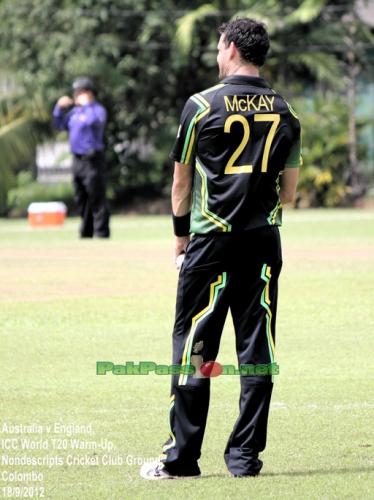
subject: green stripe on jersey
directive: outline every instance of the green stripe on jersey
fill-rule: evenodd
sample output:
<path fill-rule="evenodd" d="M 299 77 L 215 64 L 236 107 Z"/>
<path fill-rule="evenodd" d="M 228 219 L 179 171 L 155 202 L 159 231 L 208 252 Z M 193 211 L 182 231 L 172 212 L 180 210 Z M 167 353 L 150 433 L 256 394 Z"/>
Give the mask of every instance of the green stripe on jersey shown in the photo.
<path fill-rule="evenodd" d="M 210 107 L 209 103 L 203 98 L 197 94 L 196 94 L 190 98 L 194 103 L 198 105 L 198 109 L 196 113 L 191 120 L 188 127 L 186 136 L 182 152 L 181 163 L 189 163 L 190 158 L 192 150 L 191 142 L 194 142 L 195 138 L 195 127 L 197 122 L 205 114 L 209 111 Z"/>
<path fill-rule="evenodd" d="M 182 153 L 181 162 L 183 164 L 185 162 L 186 156 L 188 150 L 191 137 L 193 130 L 195 126 L 196 119 L 196 115 L 194 115 L 194 116 L 191 120 L 188 128 L 186 136 Z"/>
<path fill-rule="evenodd" d="M 199 161 L 196 161 L 196 170 L 195 179 L 194 193 L 191 223 L 191 232 L 206 233 L 212 230 L 216 230 L 218 229 L 223 232 L 231 232 L 232 228 L 231 224 L 211 211 L 208 207 L 208 203 L 209 197 L 207 175 Z"/>

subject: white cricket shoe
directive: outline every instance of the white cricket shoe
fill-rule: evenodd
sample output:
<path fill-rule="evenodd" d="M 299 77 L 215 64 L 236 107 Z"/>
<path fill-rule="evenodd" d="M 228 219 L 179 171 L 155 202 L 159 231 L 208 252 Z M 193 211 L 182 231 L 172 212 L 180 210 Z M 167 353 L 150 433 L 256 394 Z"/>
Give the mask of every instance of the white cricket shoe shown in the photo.
<path fill-rule="evenodd" d="M 191 479 L 200 477 L 200 473 L 196 475 L 173 475 L 166 470 L 164 464 L 158 461 L 152 461 L 154 462 L 144 463 L 140 470 L 140 475 L 143 479 L 150 480 L 176 479 Z"/>

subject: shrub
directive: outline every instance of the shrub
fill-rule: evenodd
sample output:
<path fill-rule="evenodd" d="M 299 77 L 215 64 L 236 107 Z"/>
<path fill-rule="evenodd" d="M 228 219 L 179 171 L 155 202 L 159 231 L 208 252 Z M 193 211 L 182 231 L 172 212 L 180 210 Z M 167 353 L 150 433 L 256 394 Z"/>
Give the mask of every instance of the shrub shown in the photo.
<path fill-rule="evenodd" d="M 11 216 L 17 216 L 26 215 L 28 207 L 32 202 L 63 201 L 66 204 L 69 210 L 74 209 L 73 190 L 70 183 L 42 184 L 33 179 L 31 172 L 23 171 L 17 175 L 17 186 L 12 189 L 8 192 L 8 199 L 7 201 Z"/>

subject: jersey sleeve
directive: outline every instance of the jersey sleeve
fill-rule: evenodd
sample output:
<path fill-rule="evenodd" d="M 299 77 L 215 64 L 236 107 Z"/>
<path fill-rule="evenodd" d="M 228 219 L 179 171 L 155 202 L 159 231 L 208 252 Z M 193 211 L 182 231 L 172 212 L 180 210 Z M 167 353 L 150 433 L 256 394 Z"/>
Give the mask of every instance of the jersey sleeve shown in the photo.
<path fill-rule="evenodd" d="M 69 110 L 68 112 L 63 108 L 62 108 L 56 104 L 53 111 L 52 120 L 53 127 L 59 130 L 67 130 L 68 128 L 68 123 L 70 114 Z"/>
<path fill-rule="evenodd" d="M 302 152 L 302 148 L 301 129 L 299 120 L 297 119 L 295 127 L 295 131 L 294 138 L 290 151 L 285 163 L 285 168 L 297 168 L 303 166 Z"/>
<path fill-rule="evenodd" d="M 170 154 L 170 158 L 182 164 L 190 164 L 194 152 L 196 140 L 196 120 L 199 112 L 199 108 L 192 98 L 189 98 L 186 103 L 182 112 L 182 113 L 176 139 L 172 150 Z"/>

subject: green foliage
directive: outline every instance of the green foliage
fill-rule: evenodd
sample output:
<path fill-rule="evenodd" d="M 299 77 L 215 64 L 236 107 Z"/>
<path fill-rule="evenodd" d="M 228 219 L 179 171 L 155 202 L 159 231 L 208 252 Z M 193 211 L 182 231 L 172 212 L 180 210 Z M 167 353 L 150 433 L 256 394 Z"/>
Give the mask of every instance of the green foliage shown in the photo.
<path fill-rule="evenodd" d="M 0 199 L 0 215 L 4 215 L 7 210 L 7 194 L 9 189 L 15 185 L 15 174 L 22 168 L 30 167 L 34 164 L 35 158 L 36 145 L 45 135 L 45 122 L 49 118 L 37 94 L 29 98 L 23 87 L 17 84 L 13 74 L 3 72 L 0 78 Z"/>
<path fill-rule="evenodd" d="M 349 193 L 349 188 L 347 184 L 349 172 L 347 168 L 348 156 L 348 111 L 344 99 L 328 92 L 327 94 L 315 94 L 312 98 L 296 100 L 295 104 L 301 121 L 303 133 L 303 154 L 304 166 L 300 170 L 300 178 L 298 190 L 300 197 L 299 201 L 302 205 L 332 207 L 344 204 Z M 359 155 L 363 156 L 364 151 L 361 147 Z M 359 129 L 365 124 L 360 123 Z"/>
<path fill-rule="evenodd" d="M 0 149 L 1 151 L 0 170 L 8 167 L 15 170 L 21 165 L 25 163 L 33 163 L 37 141 L 37 136 L 34 131 L 34 126 L 33 119 L 26 114 L 25 114 L 11 120 L 0 128 Z"/>
<path fill-rule="evenodd" d="M 179 45 L 181 50 L 183 54 L 188 54 L 192 46 L 195 33 L 195 28 L 198 23 L 203 23 L 206 17 L 213 14 L 217 14 L 217 9 L 214 5 L 210 4 L 205 4 L 189 12 L 178 20 L 177 23 L 176 39 Z"/>
<path fill-rule="evenodd" d="M 303 2 L 286 18 L 286 22 L 294 25 L 299 23 L 304 24 L 312 21 L 319 16 L 323 8 L 327 2 L 326 0 L 303 0 Z"/>
<path fill-rule="evenodd" d="M 344 16 L 352 11 L 354 0 L 337 5 L 331 0 L 283 0 L 213 0 L 209 2 L 181 0 L 176 4 L 170 0 L 66 0 L 62 2 L 57 0 L 3 0 L 0 4 L 2 27 L 0 34 L 0 63 L 16 76 L 19 95 L 13 118 L 5 125 L 6 140 L 0 142 L 0 158 L 9 158 L 0 163 L 3 193 L 0 200 L 5 198 L 6 186 L 12 183 L 12 172 L 30 166 L 39 131 L 51 133 L 49 125 L 52 108 L 59 96 L 71 92 L 71 83 L 77 75 L 87 74 L 95 78 L 99 88 L 99 98 L 109 110 L 107 134 L 110 197 L 119 204 L 134 192 L 163 193 L 169 187 L 171 176 L 168 155 L 174 140 L 180 112 L 186 98 L 193 93 L 209 86 L 217 80 L 216 56 L 217 26 L 237 14 L 255 16 L 268 22 L 272 40 L 271 54 L 263 74 L 275 88 L 293 101 L 293 97 L 304 93 L 305 87 L 344 88 L 348 25 Z M 365 44 L 370 38 L 368 29 L 357 23 L 355 52 L 365 62 Z M 305 134 L 305 144 L 310 138 Z"/>
<path fill-rule="evenodd" d="M 71 211 L 74 207 L 72 187 L 70 183 L 46 184 L 42 184 L 34 180 L 31 173 L 28 171 L 21 171 L 17 176 L 17 186 L 9 190 L 7 204 L 11 214 L 14 215 L 26 215 L 29 204 L 36 201 L 40 202 L 57 201 L 61 201 L 65 203 Z"/>
<path fill-rule="evenodd" d="M 6 215 L 8 210 L 8 206 L 7 199 L 9 190 L 14 186 L 15 182 L 15 177 L 13 173 L 10 168 L 6 167 L 2 167 L 0 171 L 0 180 L 1 178 L 0 187 L 0 216 Z"/>

